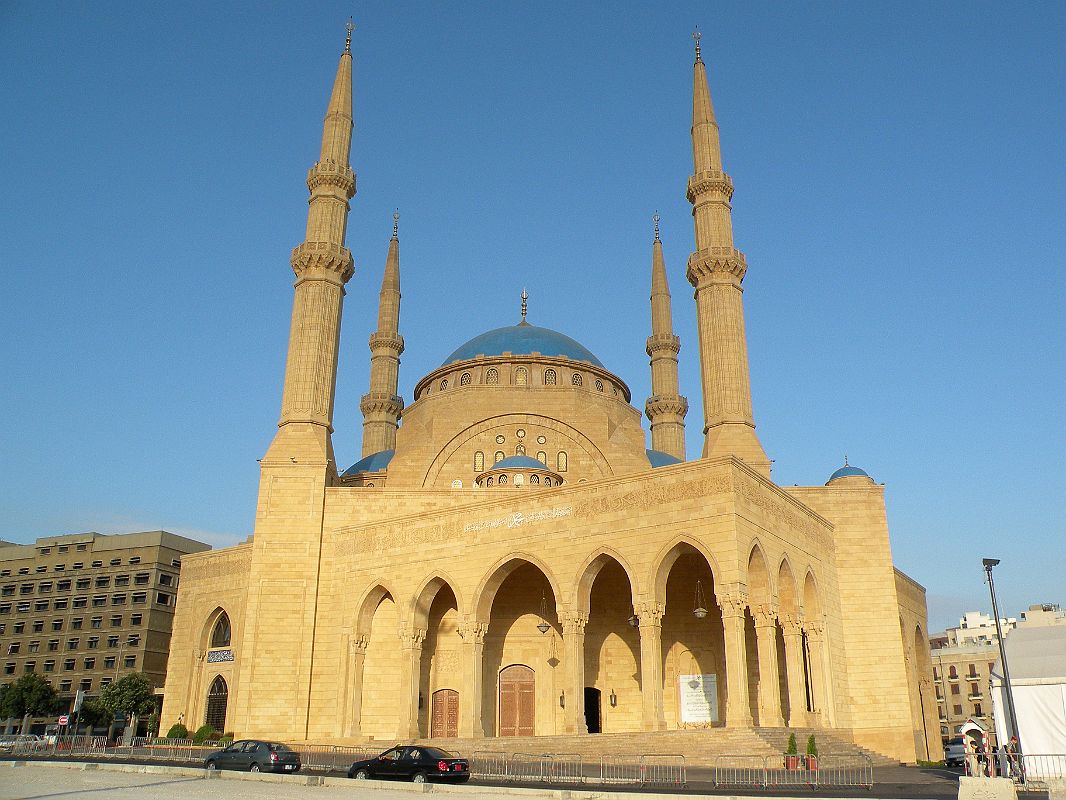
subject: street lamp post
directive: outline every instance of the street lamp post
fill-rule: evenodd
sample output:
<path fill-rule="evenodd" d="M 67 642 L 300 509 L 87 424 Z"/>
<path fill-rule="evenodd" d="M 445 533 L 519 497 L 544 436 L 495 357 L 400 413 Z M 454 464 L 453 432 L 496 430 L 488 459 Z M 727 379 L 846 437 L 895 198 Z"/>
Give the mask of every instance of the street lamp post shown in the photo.
<path fill-rule="evenodd" d="M 1000 563 L 1000 559 L 984 558 L 983 563 L 989 587 L 1001 659 L 1003 678 L 1006 689 L 1007 704 L 1010 718 L 1009 731 L 1012 736 L 1017 738 L 1018 742 L 1017 746 L 1019 760 L 1022 754 L 1022 747 L 1018 727 L 1012 688 L 1006 654 L 1004 637 L 1002 629 L 992 574 L 992 569 Z M 1003 748 L 1002 742 L 999 747 Z"/>

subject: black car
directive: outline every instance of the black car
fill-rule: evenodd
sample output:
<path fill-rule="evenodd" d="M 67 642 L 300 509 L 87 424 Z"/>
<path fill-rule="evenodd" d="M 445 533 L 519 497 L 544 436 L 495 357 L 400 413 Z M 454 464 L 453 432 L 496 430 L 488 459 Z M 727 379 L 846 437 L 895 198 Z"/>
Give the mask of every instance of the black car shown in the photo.
<path fill-rule="evenodd" d="M 422 783 L 428 780 L 463 783 L 469 780 L 470 774 L 468 760 L 436 747 L 422 746 L 397 746 L 373 758 L 354 762 L 348 770 L 348 777 L 357 779 L 380 778 L 400 778 Z"/>
<path fill-rule="evenodd" d="M 257 740 L 243 740 L 235 742 L 224 749 L 209 754 L 205 760 L 205 768 L 210 770 L 221 769 L 231 769 L 255 772 L 298 772 L 301 767 L 301 762 L 298 754 L 286 745 L 281 743 Z"/>

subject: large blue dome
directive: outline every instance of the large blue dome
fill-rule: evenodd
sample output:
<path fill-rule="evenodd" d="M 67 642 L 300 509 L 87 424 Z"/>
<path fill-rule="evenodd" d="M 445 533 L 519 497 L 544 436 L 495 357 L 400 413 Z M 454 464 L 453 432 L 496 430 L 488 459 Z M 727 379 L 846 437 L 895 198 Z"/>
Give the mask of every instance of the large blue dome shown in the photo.
<path fill-rule="evenodd" d="M 833 472 L 829 479 L 829 481 L 844 477 L 871 477 L 862 469 L 845 463 L 845 465 Z"/>
<path fill-rule="evenodd" d="M 586 348 L 570 337 L 546 328 L 522 323 L 518 325 L 498 328 L 479 335 L 462 345 L 443 361 L 442 366 L 480 356 L 497 356 L 507 352 L 519 355 L 526 355 L 536 352 L 545 356 L 564 356 L 572 360 L 586 362 L 603 369 L 602 363 Z"/>

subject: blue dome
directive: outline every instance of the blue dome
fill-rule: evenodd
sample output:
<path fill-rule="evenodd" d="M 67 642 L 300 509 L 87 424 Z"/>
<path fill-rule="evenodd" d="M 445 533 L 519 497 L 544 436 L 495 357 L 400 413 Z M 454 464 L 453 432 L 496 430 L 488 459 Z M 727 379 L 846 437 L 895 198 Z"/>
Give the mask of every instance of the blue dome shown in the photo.
<path fill-rule="evenodd" d="M 395 453 L 395 450 L 386 450 L 377 452 L 363 458 L 347 469 L 342 475 L 349 476 L 364 472 L 379 472 L 387 468 Z"/>
<path fill-rule="evenodd" d="M 661 451 L 647 449 L 646 453 L 651 466 L 654 468 L 682 463 L 682 460 Z"/>
<path fill-rule="evenodd" d="M 531 469 L 548 470 L 548 467 L 540 461 L 534 458 L 526 456 L 516 455 L 504 459 L 492 465 L 489 469 L 509 468 L 524 469 Z"/>
<path fill-rule="evenodd" d="M 442 366 L 476 357 L 480 355 L 495 356 L 508 352 L 518 355 L 526 355 L 536 352 L 546 356 L 563 356 L 576 361 L 587 362 L 604 369 L 602 363 L 586 348 L 570 337 L 549 329 L 523 323 L 518 325 L 498 328 L 476 336 L 461 346 L 445 359 Z"/>
<path fill-rule="evenodd" d="M 846 464 L 846 465 L 838 469 L 830 476 L 829 481 L 839 478 L 856 476 L 869 478 L 870 476 L 865 471 L 860 468 Z"/>

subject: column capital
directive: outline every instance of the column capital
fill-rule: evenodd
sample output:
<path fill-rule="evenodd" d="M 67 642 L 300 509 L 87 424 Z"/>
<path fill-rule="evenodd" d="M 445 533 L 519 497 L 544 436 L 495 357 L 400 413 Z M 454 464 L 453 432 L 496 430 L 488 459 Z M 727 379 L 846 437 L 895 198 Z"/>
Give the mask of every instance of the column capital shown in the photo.
<path fill-rule="evenodd" d="M 645 601 L 640 603 L 635 610 L 639 620 L 639 628 L 643 628 L 646 626 L 653 626 L 657 627 L 661 625 L 661 621 L 665 611 L 664 605 L 653 601 Z"/>
<path fill-rule="evenodd" d="M 748 598 L 746 593 L 742 592 L 729 592 L 715 596 L 718 603 L 722 610 L 723 617 L 743 617 L 748 605 Z"/>
<path fill-rule="evenodd" d="M 800 636 L 803 632 L 803 621 L 797 616 L 793 614 L 786 614 L 779 617 L 782 627 L 784 636 Z"/>
<path fill-rule="evenodd" d="M 824 631 L 824 622 L 821 620 L 804 620 L 802 623 L 803 628 L 809 637 L 814 638 L 820 638 Z"/>
<path fill-rule="evenodd" d="M 751 612 L 757 629 L 775 627 L 778 619 L 777 611 L 773 604 L 759 604 L 751 608 Z"/>
<path fill-rule="evenodd" d="M 560 610 L 557 614 L 560 623 L 563 629 L 564 635 L 582 634 L 589 618 L 589 613 L 578 610 Z"/>
<path fill-rule="evenodd" d="M 483 644 L 488 628 L 488 622 L 475 621 L 466 620 L 458 628 L 458 632 L 460 636 L 466 643 L 477 644 Z"/>
<path fill-rule="evenodd" d="M 349 639 L 349 650 L 354 655 L 365 654 L 369 645 L 370 639 L 369 634 L 362 633 L 352 634 Z"/>
<path fill-rule="evenodd" d="M 421 649 L 422 645 L 427 634 L 426 629 L 420 628 L 402 628 L 399 632 L 399 637 L 401 645 L 404 649 Z"/>

